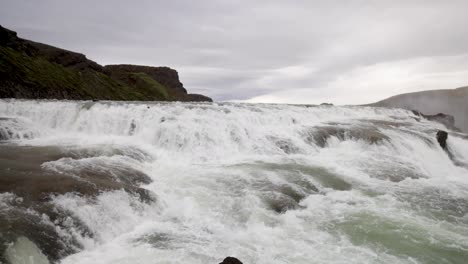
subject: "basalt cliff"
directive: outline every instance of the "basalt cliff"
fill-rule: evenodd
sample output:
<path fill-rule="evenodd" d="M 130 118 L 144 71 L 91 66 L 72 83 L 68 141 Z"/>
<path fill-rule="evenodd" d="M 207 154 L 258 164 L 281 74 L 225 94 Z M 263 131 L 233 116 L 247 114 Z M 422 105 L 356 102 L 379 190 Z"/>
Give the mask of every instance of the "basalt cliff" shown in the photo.
<path fill-rule="evenodd" d="M 157 67 L 130 65 L 116 65 L 102 66 L 91 60 L 87 59 L 85 55 L 44 44 L 24 39 L 18 37 L 16 32 L 10 30 L 0 26 L 0 98 L 49 99 L 94 100 L 158 101 L 213 101 L 207 96 L 196 94 L 189 94 L 180 81 L 176 70 L 166 67 Z"/>

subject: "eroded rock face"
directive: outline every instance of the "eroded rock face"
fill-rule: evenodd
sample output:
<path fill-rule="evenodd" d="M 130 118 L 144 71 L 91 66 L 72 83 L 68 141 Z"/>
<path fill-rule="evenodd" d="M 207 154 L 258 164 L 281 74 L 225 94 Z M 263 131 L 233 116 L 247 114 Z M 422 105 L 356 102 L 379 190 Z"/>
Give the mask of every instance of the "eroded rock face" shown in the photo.
<path fill-rule="evenodd" d="M 167 91 L 171 100 L 186 101 L 194 101 L 198 102 L 205 101 L 211 102 L 213 100 L 207 96 L 196 94 L 188 94 L 182 83 L 180 81 L 179 76 L 177 71 L 168 67 L 157 67 L 134 65 L 129 65 L 124 64 L 120 65 L 108 65 L 104 67 L 105 73 L 113 78 L 133 87 L 134 85 L 134 81 L 131 77 L 132 74 L 139 73 L 143 73 L 167 88 Z"/>
<path fill-rule="evenodd" d="M 15 40 L 17 39 L 17 33 L 8 29 L 4 28 L 5 27 L 0 26 L 0 45 L 11 46 L 15 44 Z"/>
<path fill-rule="evenodd" d="M 123 75 L 130 72 L 136 73 L 141 72 L 146 74 L 157 81 L 161 84 L 169 88 L 176 90 L 185 94 L 188 94 L 182 83 L 180 82 L 178 72 L 175 70 L 168 67 L 157 67 L 134 65 L 129 65 L 123 64 L 121 65 L 108 65 L 104 67 L 107 74 L 114 78 L 119 78 L 119 76 Z"/>
<path fill-rule="evenodd" d="M 242 264 L 242 262 L 236 258 L 232 257 L 228 257 L 224 259 L 220 264 Z"/>

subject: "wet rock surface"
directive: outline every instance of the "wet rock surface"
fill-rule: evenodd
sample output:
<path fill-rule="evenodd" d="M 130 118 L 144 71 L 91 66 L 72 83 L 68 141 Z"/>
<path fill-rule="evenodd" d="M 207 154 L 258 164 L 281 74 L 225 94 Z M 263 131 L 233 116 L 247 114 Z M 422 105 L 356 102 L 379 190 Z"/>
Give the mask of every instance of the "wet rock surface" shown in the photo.
<path fill-rule="evenodd" d="M 437 130 L 436 138 L 439 144 L 442 148 L 446 150 L 447 149 L 447 145 L 448 133 L 445 131 L 439 130 L 438 132 Z"/>
<path fill-rule="evenodd" d="M 101 168 L 96 167 L 96 161 L 93 166 L 86 166 L 86 163 L 80 164 L 72 162 L 88 159 L 98 155 L 106 160 L 106 154 L 110 157 L 120 154 L 118 150 L 111 150 L 107 153 L 91 148 L 72 148 L 67 150 L 52 146 L 41 147 L 19 146 L 0 143 L 0 252 L 5 252 L 6 247 L 19 237 L 25 237 L 31 241 L 52 261 L 56 261 L 81 249 L 82 245 L 67 230 L 72 229 L 83 237 L 93 237 L 93 232 L 77 218 L 65 210 L 55 205 L 53 199 L 59 195 L 71 194 L 83 197 L 91 202 L 102 193 L 110 191 L 123 190 L 145 203 L 151 203 L 155 201 L 155 195 L 140 187 L 140 185 L 150 183 L 151 179 L 141 171 L 123 166 L 119 167 L 110 167 L 113 163 L 104 163 Z M 57 167 L 52 170 L 43 164 L 58 161 L 71 162 L 72 171 Z M 133 158 L 141 159 L 146 158 L 136 153 Z"/>
<path fill-rule="evenodd" d="M 8 246 L 20 237 L 26 237 L 36 245 L 41 251 L 45 255 L 52 261 L 57 261 L 66 256 L 82 249 L 81 244 L 72 236 L 68 236 L 63 233 L 66 229 L 72 227 L 79 233 L 84 236 L 92 237 L 92 232 L 76 218 L 64 211 L 56 207 L 49 202 L 34 202 L 28 199 L 26 200 L 15 195 L 10 195 L 10 197 L 2 197 L 2 203 L 0 217 L 0 260 L 4 257 L 4 253 Z"/>
<path fill-rule="evenodd" d="M 307 141 L 313 142 L 320 147 L 326 147 L 327 141 L 330 137 L 335 137 L 341 140 L 363 140 L 371 144 L 376 144 L 386 140 L 390 139 L 375 127 L 359 126 L 352 127 L 340 126 L 320 126 L 318 127 L 314 127 L 307 137 Z"/>
<path fill-rule="evenodd" d="M 97 167 L 78 166 L 72 157 L 77 153 L 64 153 L 61 149 L 53 147 L 37 147 L 2 145 L 0 155 L 0 165 L 2 176 L 0 179 L 0 192 L 8 192 L 13 193 L 31 202 L 48 200 L 49 195 L 65 194 L 71 192 L 75 192 L 87 196 L 95 196 L 103 191 L 118 190 L 122 189 L 132 194 L 140 196 L 141 199 L 148 202 L 152 201 L 151 195 L 145 190 L 137 186 L 143 184 L 151 182 L 150 178 L 143 173 L 134 169 L 123 167 L 95 169 Z M 48 169 L 44 164 L 51 161 L 61 160 L 60 159 L 71 161 L 70 165 L 75 166 L 74 169 L 69 171 L 65 170 L 60 171 Z"/>

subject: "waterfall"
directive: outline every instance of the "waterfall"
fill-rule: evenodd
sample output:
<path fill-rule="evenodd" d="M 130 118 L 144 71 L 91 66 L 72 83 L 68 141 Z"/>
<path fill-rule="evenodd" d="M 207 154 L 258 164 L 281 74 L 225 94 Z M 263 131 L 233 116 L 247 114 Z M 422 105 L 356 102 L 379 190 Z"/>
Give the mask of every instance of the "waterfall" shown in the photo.
<path fill-rule="evenodd" d="M 444 125 L 423 119 L 406 110 L 368 107 L 208 103 L 107 102 L 35 100 L 0 100 L 0 174 L 0 234 L 0 250 L 6 252 L 0 262 L 15 263 L 10 256 L 16 241 L 27 241 L 26 245 L 55 263 L 219 263 L 225 256 L 235 256 L 247 263 L 463 263 L 468 257 L 468 140 L 465 134 L 449 131 L 447 151 L 440 147 L 435 136 L 438 130 L 447 130 Z"/>

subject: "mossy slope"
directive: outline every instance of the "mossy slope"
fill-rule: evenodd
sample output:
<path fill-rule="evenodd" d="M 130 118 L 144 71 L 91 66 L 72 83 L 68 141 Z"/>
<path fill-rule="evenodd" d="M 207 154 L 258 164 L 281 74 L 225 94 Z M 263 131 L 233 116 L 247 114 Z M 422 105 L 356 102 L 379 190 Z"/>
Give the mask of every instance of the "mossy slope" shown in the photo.
<path fill-rule="evenodd" d="M 97 100 L 122 100 L 135 101 L 146 100 L 151 101 L 155 100 L 168 101 L 212 101 L 208 97 L 188 94 L 180 82 L 176 71 L 166 67 L 157 67 L 118 65 L 119 73 L 115 74 L 112 67 L 104 67 L 88 59 L 84 55 L 44 44 L 18 38 L 16 33 L 0 26 L 0 98 L 52 99 Z M 122 73 L 121 69 L 126 69 Z"/>

